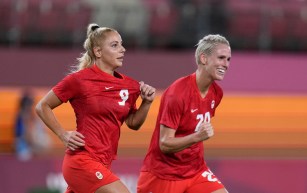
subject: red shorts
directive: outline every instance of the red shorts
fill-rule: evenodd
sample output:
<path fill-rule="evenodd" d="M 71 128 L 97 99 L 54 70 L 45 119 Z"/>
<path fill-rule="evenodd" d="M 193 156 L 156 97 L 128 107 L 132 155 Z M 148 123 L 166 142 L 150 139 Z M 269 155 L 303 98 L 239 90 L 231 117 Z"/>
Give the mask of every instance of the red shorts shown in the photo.
<path fill-rule="evenodd" d="M 63 174 L 64 178 L 68 185 L 66 193 L 93 193 L 100 187 L 113 182 L 114 182 L 120 179 L 114 174 L 105 166 L 102 163 L 95 160 L 87 155 L 72 155 L 66 154 L 64 158 L 62 169 Z"/>
<path fill-rule="evenodd" d="M 219 189 L 225 188 L 222 184 L 215 176 L 210 170 L 209 170 L 198 173 L 195 177 L 187 179 L 181 180 L 165 180 L 157 177 L 149 172 L 141 172 L 138 182 L 137 189 L 137 193 L 159 192 L 160 193 L 210 193 Z"/>

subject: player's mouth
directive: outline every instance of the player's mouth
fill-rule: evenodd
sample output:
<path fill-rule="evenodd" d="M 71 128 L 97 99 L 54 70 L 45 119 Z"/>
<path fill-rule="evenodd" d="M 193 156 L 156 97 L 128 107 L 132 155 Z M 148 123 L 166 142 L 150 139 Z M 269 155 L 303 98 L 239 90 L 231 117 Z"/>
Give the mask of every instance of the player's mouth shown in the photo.
<path fill-rule="evenodd" d="M 124 57 L 124 56 L 116 58 L 121 61 L 123 61 Z"/>
<path fill-rule="evenodd" d="M 223 75 L 225 75 L 226 71 L 226 69 L 224 68 L 217 68 L 218 74 Z"/>

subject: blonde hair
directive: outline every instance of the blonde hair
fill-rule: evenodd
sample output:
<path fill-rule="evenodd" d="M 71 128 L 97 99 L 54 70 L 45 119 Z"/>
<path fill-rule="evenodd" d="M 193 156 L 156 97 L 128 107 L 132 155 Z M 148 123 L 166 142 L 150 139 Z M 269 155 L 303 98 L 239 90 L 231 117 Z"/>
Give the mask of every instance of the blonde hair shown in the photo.
<path fill-rule="evenodd" d="M 106 38 L 106 34 L 110 32 L 117 32 L 116 30 L 111 28 L 105 27 L 98 27 L 100 26 L 94 23 L 92 23 L 88 25 L 87 30 L 87 37 L 83 45 L 85 52 L 81 54 L 81 58 L 77 58 L 78 63 L 73 67 L 72 72 L 76 72 L 81 70 L 87 68 L 91 67 L 94 63 L 96 58 L 94 53 L 93 50 L 94 47 L 101 46 L 101 44 Z"/>
<path fill-rule="evenodd" d="M 201 54 L 203 53 L 207 55 L 210 55 L 214 49 L 218 44 L 224 44 L 230 46 L 230 45 L 227 39 L 224 37 L 218 34 L 213 35 L 211 34 L 209 35 L 208 35 L 199 40 L 198 45 L 197 43 L 197 48 L 195 52 L 195 56 L 196 62 L 197 64 L 201 64 L 200 57 Z"/>

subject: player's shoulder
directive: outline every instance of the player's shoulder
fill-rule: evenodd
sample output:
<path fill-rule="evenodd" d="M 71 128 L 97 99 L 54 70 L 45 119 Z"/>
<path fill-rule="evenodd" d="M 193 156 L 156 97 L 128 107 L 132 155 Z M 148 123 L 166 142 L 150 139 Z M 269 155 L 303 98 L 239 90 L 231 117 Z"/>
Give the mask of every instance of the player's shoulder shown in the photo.
<path fill-rule="evenodd" d="M 188 92 L 189 87 L 190 89 L 189 79 L 190 81 L 190 75 L 182 77 L 181 77 L 172 82 L 167 88 L 164 93 L 169 96 L 173 95 L 177 97 L 175 98 L 181 98 L 181 96 L 184 97 Z"/>
<path fill-rule="evenodd" d="M 192 78 L 193 74 L 189 74 L 191 75 L 187 75 L 179 78 L 172 83 L 174 84 L 183 84 L 184 82 L 184 84 Z"/>
<path fill-rule="evenodd" d="M 219 85 L 214 81 L 211 86 L 212 92 L 217 96 L 221 98 L 223 95 L 223 90 L 220 85 Z"/>
<path fill-rule="evenodd" d="M 181 89 L 185 87 L 189 84 L 188 80 L 189 82 L 191 78 L 191 75 L 186 75 L 188 76 L 181 77 L 174 81 L 169 87 L 170 88 L 171 88 Z"/>
<path fill-rule="evenodd" d="M 70 73 L 67 75 L 77 78 L 81 78 L 86 76 L 91 77 L 88 75 L 93 74 L 93 70 L 92 72 L 91 68 L 84 68 L 86 69 L 82 69 L 78 71 Z"/>
<path fill-rule="evenodd" d="M 83 69 L 75 72 L 71 72 L 67 73 L 65 77 L 60 81 L 62 82 L 66 82 L 70 84 L 78 85 L 81 84 L 86 77 L 93 77 L 87 73 L 90 71 L 87 69 Z"/>

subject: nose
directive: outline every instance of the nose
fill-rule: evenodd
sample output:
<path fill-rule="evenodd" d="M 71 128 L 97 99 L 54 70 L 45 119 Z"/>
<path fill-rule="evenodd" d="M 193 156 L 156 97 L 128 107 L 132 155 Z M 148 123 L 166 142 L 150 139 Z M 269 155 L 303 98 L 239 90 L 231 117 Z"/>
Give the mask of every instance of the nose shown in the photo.
<path fill-rule="evenodd" d="M 230 64 L 230 59 L 228 57 L 223 64 L 224 67 L 228 68 Z"/>
<path fill-rule="evenodd" d="M 126 50 L 124 46 L 120 46 L 123 48 L 121 48 L 121 52 L 124 52 L 122 53 L 126 52 Z"/>
<path fill-rule="evenodd" d="M 225 62 L 225 66 L 228 67 L 229 67 L 230 62 L 228 60 Z"/>

